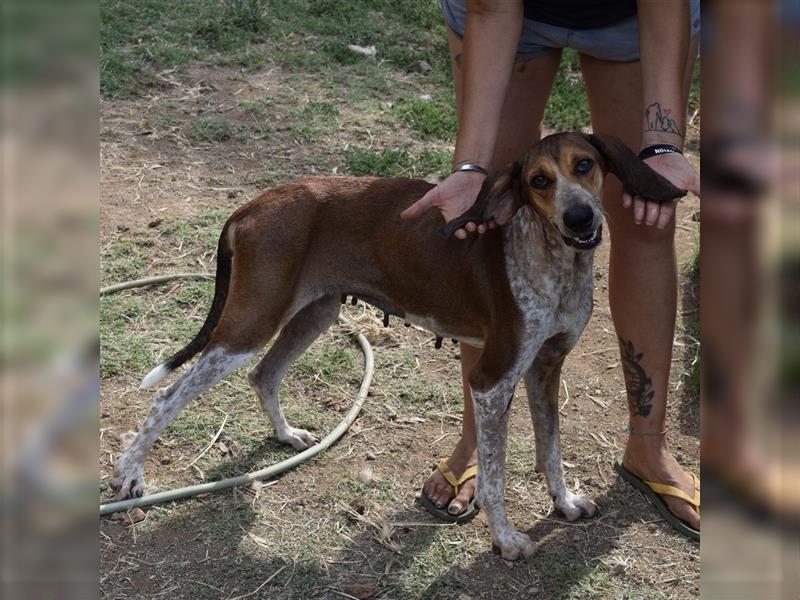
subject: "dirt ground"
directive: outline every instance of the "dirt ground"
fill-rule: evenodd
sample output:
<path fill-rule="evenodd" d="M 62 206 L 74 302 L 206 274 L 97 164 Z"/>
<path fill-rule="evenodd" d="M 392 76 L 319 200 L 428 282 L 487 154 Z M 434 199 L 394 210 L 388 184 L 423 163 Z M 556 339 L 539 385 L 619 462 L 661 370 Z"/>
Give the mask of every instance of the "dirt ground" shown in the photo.
<path fill-rule="evenodd" d="M 542 476 L 533 472 L 532 427 L 521 388 L 512 409 L 507 498 L 512 521 L 542 543 L 538 554 L 525 562 L 507 563 L 492 553 L 485 515 L 464 526 L 441 526 L 415 505 L 415 495 L 435 462 L 451 450 L 460 429 L 458 347 L 448 343 L 435 351 L 431 334 L 405 327 L 396 319 L 384 330 L 376 313 L 362 306 L 344 308 L 375 346 L 377 366 L 371 394 L 359 419 L 332 449 L 279 478 L 262 485 L 149 509 L 145 520 L 134 525 L 101 518 L 101 593 L 104 598 L 476 598 L 688 598 L 699 595 L 699 546 L 674 533 L 637 491 L 618 479 L 610 466 L 625 446 L 626 403 L 616 341 L 608 307 L 606 241 L 595 254 L 595 312 L 579 344 L 566 361 L 560 402 L 562 442 L 568 484 L 590 495 L 600 508 L 598 517 L 569 524 L 553 513 Z M 348 172 L 343 156 L 353 143 L 388 149 L 404 137 L 404 130 L 382 113 L 358 112 L 341 103 L 335 124 L 308 137 L 298 128 L 304 118 L 298 109 L 315 102 L 336 102 L 335 94 L 274 66 L 248 73 L 230 66 L 162 74 L 151 96 L 102 103 L 102 201 L 101 237 L 104 286 L 117 280 L 178 271 L 213 270 L 216 237 L 227 214 L 271 184 L 303 174 Z M 103 376 L 101 398 L 101 500 L 111 497 L 107 482 L 127 431 L 136 429 L 149 408 L 151 393 L 137 391 L 138 381 L 159 359 L 184 344 L 204 320 L 212 289 L 208 283 L 193 283 L 129 292 L 102 301 Z M 242 375 L 238 373 L 201 398 L 161 437 L 145 467 L 148 484 L 160 490 L 254 470 L 292 454 L 273 441 L 271 431 Z M 282 394 L 291 423 L 324 435 L 344 416 L 356 394 L 362 368 L 360 352 L 337 326 L 315 344 L 288 377 Z M 682 276 L 679 327 L 676 337 L 668 421 L 671 445 L 680 463 L 696 472 L 699 455 L 698 404 L 686 376 L 696 348 L 684 329 L 696 311 L 694 284 Z M 696 252 L 698 199 L 692 197 L 679 204 L 677 246 L 679 264 L 687 264 Z M 204 139 L 192 125 L 210 116 L 224 118 L 233 128 Z M 193 467 L 187 468 L 213 438 L 225 419 L 218 441 Z"/>

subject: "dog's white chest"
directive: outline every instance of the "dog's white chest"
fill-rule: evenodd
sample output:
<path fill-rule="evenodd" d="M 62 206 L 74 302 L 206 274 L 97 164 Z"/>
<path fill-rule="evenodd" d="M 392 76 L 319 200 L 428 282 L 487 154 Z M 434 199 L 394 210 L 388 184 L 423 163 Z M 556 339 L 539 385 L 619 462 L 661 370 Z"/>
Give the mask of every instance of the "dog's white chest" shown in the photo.
<path fill-rule="evenodd" d="M 591 311 L 592 284 L 591 275 L 592 256 L 588 253 L 571 261 L 569 265 L 553 264 L 553 257 L 544 250 L 544 243 L 532 228 L 527 207 L 522 207 L 514 217 L 505 239 L 506 266 L 510 289 L 523 316 L 526 330 L 531 334 L 535 333 L 546 338 L 561 333 L 580 334 Z"/>

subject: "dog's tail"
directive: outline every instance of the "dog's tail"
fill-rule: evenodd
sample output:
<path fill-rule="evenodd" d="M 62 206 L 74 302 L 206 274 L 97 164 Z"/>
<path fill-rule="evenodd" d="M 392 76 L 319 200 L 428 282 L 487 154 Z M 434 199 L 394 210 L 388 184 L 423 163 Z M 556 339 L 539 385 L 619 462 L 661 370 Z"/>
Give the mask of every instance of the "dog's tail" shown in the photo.
<path fill-rule="evenodd" d="M 172 356 L 168 360 L 151 370 L 142 380 L 139 389 L 146 389 L 150 388 L 205 348 L 209 341 L 213 331 L 220 319 L 227 297 L 230 283 L 233 252 L 229 241 L 228 230 L 229 223 L 226 223 L 219 238 L 217 257 L 217 265 L 214 296 L 209 313 L 203 325 L 192 341 Z"/>

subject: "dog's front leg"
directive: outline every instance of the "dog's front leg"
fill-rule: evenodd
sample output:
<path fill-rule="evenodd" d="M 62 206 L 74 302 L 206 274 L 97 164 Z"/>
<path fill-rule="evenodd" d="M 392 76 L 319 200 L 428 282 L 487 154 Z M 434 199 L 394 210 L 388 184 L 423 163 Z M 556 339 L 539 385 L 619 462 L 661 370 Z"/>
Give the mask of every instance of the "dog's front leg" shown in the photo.
<path fill-rule="evenodd" d="M 478 479 L 476 493 L 476 499 L 481 508 L 486 511 L 493 541 L 500 550 L 502 558 L 509 560 L 515 560 L 521 557 L 530 557 L 537 548 L 528 535 L 515 530 L 508 521 L 505 500 L 505 467 L 508 413 L 515 385 L 500 384 L 484 392 L 473 389 L 472 394 L 475 413 L 478 449 Z"/>
<path fill-rule="evenodd" d="M 572 493 L 566 487 L 564 479 L 560 442 L 558 404 L 558 396 L 561 370 L 565 354 L 549 354 L 544 348 L 525 375 L 524 379 L 535 435 L 537 470 L 543 470 L 545 474 L 549 493 L 553 499 L 555 507 L 562 512 L 569 521 L 573 521 L 582 516 L 592 516 L 597 509 L 589 499 Z"/>

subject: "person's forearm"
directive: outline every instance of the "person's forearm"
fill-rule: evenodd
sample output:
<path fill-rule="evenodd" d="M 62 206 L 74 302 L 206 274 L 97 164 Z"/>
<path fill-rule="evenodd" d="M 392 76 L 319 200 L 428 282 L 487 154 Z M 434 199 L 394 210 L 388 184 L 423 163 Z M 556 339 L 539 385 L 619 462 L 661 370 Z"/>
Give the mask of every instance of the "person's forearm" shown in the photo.
<path fill-rule="evenodd" d="M 643 92 L 643 126 L 642 145 L 666 143 L 682 146 L 686 128 L 686 110 L 683 83 L 690 42 L 690 21 L 689 4 L 687 0 L 638 0 L 638 13 Z"/>
<path fill-rule="evenodd" d="M 487 167 L 492 160 L 507 86 L 510 79 L 523 19 L 522 2 L 505 0 L 469 0 L 468 5 L 468 14 L 464 39 L 462 67 L 463 71 L 463 105 L 454 158 L 455 164 L 466 161 L 475 162 Z"/>

